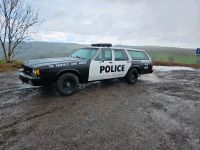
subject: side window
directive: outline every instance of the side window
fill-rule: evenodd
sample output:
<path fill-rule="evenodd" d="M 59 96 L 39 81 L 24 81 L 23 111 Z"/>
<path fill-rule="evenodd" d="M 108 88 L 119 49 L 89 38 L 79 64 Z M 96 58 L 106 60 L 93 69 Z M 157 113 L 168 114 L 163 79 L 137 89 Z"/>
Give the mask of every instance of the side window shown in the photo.
<path fill-rule="evenodd" d="M 121 61 L 128 60 L 128 58 L 124 51 L 125 50 L 119 49 L 114 49 L 115 59 L 115 61 Z"/>
<path fill-rule="evenodd" d="M 111 49 L 104 48 L 102 49 L 101 49 L 100 53 L 98 55 L 95 60 L 100 61 L 104 60 L 105 61 L 112 61 L 112 54 Z"/>
<path fill-rule="evenodd" d="M 128 50 L 129 55 L 131 56 L 133 60 L 149 60 L 149 59 L 145 52 L 141 51 Z"/>

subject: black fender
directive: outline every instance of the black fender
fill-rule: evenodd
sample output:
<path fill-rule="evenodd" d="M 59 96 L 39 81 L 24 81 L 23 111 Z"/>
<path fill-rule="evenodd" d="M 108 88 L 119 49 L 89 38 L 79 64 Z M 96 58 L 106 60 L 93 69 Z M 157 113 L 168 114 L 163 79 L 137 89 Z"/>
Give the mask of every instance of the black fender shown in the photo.
<path fill-rule="evenodd" d="M 141 67 L 138 65 L 132 65 L 127 72 L 126 75 L 126 77 L 130 70 L 132 70 L 134 68 L 136 68 L 138 72 L 138 74 L 141 74 Z"/>
<path fill-rule="evenodd" d="M 80 75 L 80 72 L 78 70 L 72 69 L 66 69 L 64 70 L 63 70 L 57 73 L 55 78 L 54 81 L 56 81 L 59 77 L 65 73 L 72 73 L 76 75 L 78 78 L 80 83 L 82 80 L 82 79 Z"/>

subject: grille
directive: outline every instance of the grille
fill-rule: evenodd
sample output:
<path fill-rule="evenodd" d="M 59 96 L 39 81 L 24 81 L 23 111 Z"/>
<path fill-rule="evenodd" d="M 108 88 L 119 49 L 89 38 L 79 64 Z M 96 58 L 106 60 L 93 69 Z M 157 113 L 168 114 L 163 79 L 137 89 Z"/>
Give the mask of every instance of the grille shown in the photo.
<path fill-rule="evenodd" d="M 32 68 L 31 68 L 24 66 L 24 73 L 30 75 L 32 74 Z"/>

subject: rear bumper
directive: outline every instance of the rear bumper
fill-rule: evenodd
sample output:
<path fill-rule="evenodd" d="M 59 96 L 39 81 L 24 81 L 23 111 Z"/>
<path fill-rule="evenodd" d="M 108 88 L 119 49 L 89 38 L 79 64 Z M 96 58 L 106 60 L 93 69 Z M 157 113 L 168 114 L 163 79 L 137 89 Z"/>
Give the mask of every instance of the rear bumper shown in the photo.
<path fill-rule="evenodd" d="M 25 72 L 20 71 L 19 74 L 19 78 L 23 83 L 27 83 L 30 84 L 34 86 L 38 86 L 42 85 L 42 83 L 40 77 L 33 77 L 24 73 Z"/>

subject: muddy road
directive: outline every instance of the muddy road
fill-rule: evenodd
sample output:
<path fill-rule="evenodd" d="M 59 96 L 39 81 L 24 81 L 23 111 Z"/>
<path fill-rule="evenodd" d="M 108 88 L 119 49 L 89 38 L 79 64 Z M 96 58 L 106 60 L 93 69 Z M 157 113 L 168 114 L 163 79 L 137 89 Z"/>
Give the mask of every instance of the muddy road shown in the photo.
<path fill-rule="evenodd" d="M 187 150 L 192 149 L 196 150 L 200 149 L 200 70 L 188 71 L 181 71 L 155 71 L 153 74 L 142 76 L 135 85 L 128 85 L 121 81 L 115 81 L 104 83 L 98 82 L 81 86 L 79 92 L 74 95 L 67 97 L 61 97 L 52 89 L 31 86 L 23 84 L 19 81 L 17 72 L 0 73 L 0 149 L 93 149 L 139 149 L 143 150 L 156 149 L 162 149 L 166 150 L 175 149 Z"/>

